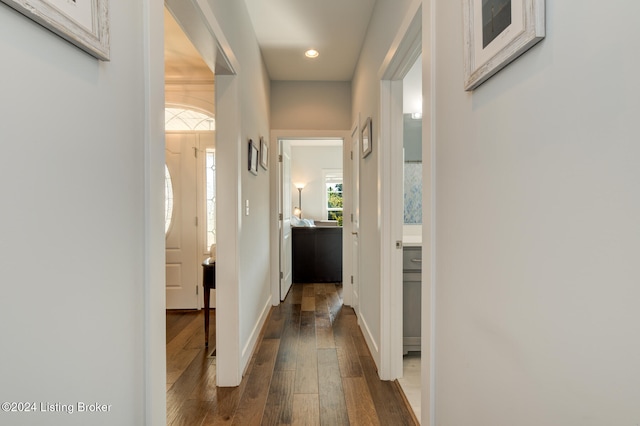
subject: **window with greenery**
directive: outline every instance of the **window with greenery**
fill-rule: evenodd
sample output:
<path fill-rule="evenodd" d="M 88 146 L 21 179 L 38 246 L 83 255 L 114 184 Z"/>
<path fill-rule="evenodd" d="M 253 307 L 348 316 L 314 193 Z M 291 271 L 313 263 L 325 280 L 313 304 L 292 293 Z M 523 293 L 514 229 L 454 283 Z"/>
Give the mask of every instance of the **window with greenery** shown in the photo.
<path fill-rule="evenodd" d="M 215 118 L 202 112 L 190 109 L 170 107 L 165 107 L 165 131 L 211 131 L 215 130 Z"/>
<path fill-rule="evenodd" d="M 326 211 L 326 220 L 333 220 L 337 221 L 339 226 L 342 226 L 343 222 L 343 193 L 342 170 L 324 170 L 323 173 L 326 192 L 326 201 L 325 205 Z"/>

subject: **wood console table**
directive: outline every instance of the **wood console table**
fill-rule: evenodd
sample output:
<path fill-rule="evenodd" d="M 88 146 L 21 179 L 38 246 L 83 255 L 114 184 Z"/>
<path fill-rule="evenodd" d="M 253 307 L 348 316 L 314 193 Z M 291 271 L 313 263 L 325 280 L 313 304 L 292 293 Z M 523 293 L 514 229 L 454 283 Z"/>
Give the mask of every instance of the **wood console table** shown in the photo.
<path fill-rule="evenodd" d="M 215 279 L 215 260 L 208 258 L 202 262 L 203 270 L 203 278 L 204 300 L 204 313 L 205 335 L 205 346 L 208 347 L 209 333 L 209 322 L 210 300 L 210 290 L 216 288 Z"/>

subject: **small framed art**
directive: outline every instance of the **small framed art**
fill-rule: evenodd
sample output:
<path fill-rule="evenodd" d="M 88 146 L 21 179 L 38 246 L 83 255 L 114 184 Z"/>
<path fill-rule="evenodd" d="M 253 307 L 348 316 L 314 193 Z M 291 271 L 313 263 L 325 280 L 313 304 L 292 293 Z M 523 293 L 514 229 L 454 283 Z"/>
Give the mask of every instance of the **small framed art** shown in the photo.
<path fill-rule="evenodd" d="M 268 143 L 264 141 L 264 137 L 260 137 L 260 164 L 263 169 L 267 170 L 268 166 Z"/>
<path fill-rule="evenodd" d="M 251 138 L 249 139 L 248 148 L 248 169 L 252 174 L 257 175 L 258 173 L 258 153 L 259 155 L 258 149 L 256 145 Z"/>
<path fill-rule="evenodd" d="M 362 158 L 366 158 L 372 151 L 372 122 L 371 117 L 368 117 L 362 129 L 361 140 L 361 146 Z"/>

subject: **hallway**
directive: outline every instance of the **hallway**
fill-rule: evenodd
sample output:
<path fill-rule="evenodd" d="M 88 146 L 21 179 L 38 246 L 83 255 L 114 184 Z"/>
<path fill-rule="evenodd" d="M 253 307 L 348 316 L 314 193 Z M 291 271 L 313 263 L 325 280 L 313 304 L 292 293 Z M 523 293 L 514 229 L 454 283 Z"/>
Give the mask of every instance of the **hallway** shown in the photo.
<path fill-rule="evenodd" d="M 285 301 L 273 309 L 265 327 L 263 336 L 240 386 L 236 388 L 215 388 L 215 360 L 203 346 L 202 312 L 167 314 L 167 425 L 215 425 L 219 424 L 258 425 L 296 424 L 347 425 L 413 425 L 417 423 L 408 408 L 397 383 L 380 381 L 373 362 L 357 324 L 353 309 L 342 306 L 342 287 L 331 284 L 298 284 L 293 286 Z M 209 339 L 215 343 L 215 335 Z"/>

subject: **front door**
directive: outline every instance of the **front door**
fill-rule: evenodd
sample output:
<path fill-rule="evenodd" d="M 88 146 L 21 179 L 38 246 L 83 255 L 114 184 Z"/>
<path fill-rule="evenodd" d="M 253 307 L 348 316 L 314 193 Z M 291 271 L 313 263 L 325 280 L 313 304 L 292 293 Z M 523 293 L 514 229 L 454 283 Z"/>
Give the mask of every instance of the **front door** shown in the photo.
<path fill-rule="evenodd" d="M 194 309 L 199 308 L 198 299 L 198 261 L 196 187 L 197 182 L 196 163 L 196 153 L 197 135 L 193 133 L 177 134 L 167 133 L 166 138 L 166 163 L 170 177 L 170 183 L 173 194 L 172 212 L 166 235 L 166 309 Z"/>

